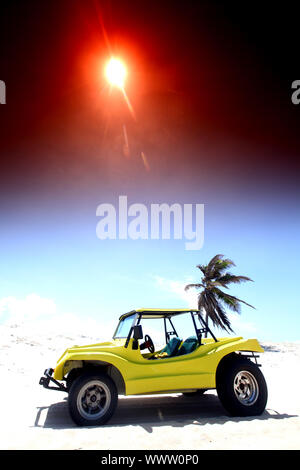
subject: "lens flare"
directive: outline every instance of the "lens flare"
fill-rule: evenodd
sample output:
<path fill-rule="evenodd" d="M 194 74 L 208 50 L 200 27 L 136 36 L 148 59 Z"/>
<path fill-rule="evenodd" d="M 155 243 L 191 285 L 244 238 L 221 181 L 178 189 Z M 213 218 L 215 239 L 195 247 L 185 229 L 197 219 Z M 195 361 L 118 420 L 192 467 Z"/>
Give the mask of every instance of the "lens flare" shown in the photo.
<path fill-rule="evenodd" d="M 124 87 L 125 80 L 127 73 L 126 68 L 122 61 L 117 58 L 112 57 L 109 61 L 106 67 L 105 74 L 106 72 L 106 77 L 109 83 L 113 86 L 115 86 L 119 88 L 124 89 Z"/>

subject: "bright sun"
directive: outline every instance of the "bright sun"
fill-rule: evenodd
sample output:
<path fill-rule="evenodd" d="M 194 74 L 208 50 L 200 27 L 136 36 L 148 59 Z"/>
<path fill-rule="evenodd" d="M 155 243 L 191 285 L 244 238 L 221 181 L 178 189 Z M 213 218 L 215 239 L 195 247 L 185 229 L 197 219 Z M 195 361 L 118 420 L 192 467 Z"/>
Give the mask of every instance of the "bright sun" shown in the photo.
<path fill-rule="evenodd" d="M 111 85 L 116 86 L 120 88 L 124 88 L 124 84 L 125 80 L 127 74 L 125 66 L 121 60 L 112 57 L 109 61 L 107 65 L 105 70 L 107 79 Z"/>

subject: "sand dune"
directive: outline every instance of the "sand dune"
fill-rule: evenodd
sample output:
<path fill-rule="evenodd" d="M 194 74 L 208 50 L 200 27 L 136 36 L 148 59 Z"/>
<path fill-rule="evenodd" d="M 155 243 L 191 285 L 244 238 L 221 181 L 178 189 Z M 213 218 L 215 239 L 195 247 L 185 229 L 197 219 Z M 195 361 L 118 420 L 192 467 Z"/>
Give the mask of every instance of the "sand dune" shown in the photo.
<path fill-rule="evenodd" d="M 0 360 L 1 390 L 0 394 L 1 430 L 0 448 L 13 450 L 18 449 L 93 449 L 97 450 L 130 449 L 300 449 L 300 380 L 299 375 L 300 343 L 280 343 L 260 342 L 266 351 L 260 358 L 262 369 L 267 381 L 269 393 L 267 408 L 262 416 L 249 418 L 235 418 L 229 417 L 219 401 L 215 392 L 209 391 L 199 398 L 187 398 L 179 394 L 164 395 L 148 397 L 121 397 L 115 415 L 106 426 L 95 428 L 77 428 L 69 417 L 65 393 L 43 389 L 38 383 L 40 377 L 46 367 L 53 367 L 58 357 L 66 348 L 75 344 L 88 344 L 101 338 L 90 336 L 69 337 L 62 335 L 56 336 L 21 326 L 1 326 L 0 328 Z"/>

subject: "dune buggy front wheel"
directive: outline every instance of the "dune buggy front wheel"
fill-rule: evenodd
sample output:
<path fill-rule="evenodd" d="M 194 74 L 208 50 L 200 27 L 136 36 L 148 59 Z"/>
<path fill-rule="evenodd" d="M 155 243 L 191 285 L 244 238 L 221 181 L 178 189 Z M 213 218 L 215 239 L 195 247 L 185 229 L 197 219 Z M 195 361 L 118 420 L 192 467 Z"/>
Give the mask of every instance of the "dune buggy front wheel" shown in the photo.
<path fill-rule="evenodd" d="M 72 419 L 77 425 L 84 426 L 92 426 L 101 425 L 107 422 L 113 414 L 117 405 L 118 397 L 116 386 L 112 380 L 106 374 L 98 374 L 94 372 L 88 372 L 75 379 L 70 388 L 68 400 L 69 411 Z"/>
<path fill-rule="evenodd" d="M 249 360 L 245 359 L 241 359 L 229 363 L 221 372 L 217 381 L 217 392 L 220 400 L 226 410 L 233 416 L 253 416 L 262 414 L 265 409 L 267 401 L 267 386 L 263 375 L 258 366 Z"/>

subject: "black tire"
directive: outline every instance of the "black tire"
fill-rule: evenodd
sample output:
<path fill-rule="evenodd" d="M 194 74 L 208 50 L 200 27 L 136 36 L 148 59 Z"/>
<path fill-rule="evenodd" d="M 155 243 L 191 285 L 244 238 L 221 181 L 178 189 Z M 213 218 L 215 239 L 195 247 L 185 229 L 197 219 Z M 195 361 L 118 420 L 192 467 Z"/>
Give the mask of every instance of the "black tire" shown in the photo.
<path fill-rule="evenodd" d="M 183 395 L 186 397 L 199 397 L 203 395 L 207 390 L 208 389 L 198 389 L 198 390 L 191 392 L 183 392 Z"/>
<path fill-rule="evenodd" d="M 266 382 L 263 375 L 258 366 L 249 360 L 245 359 L 238 359 L 240 360 L 230 361 L 218 375 L 217 380 L 217 391 L 219 399 L 226 410 L 233 416 L 254 416 L 262 414 L 265 409 L 268 395 Z"/>
<path fill-rule="evenodd" d="M 74 380 L 70 388 L 68 399 L 68 405 L 71 418 L 78 426 L 95 426 L 105 424 L 112 416 L 116 408 L 118 400 L 118 395 L 116 386 L 112 379 L 106 375 L 95 372 L 86 372 Z"/>

